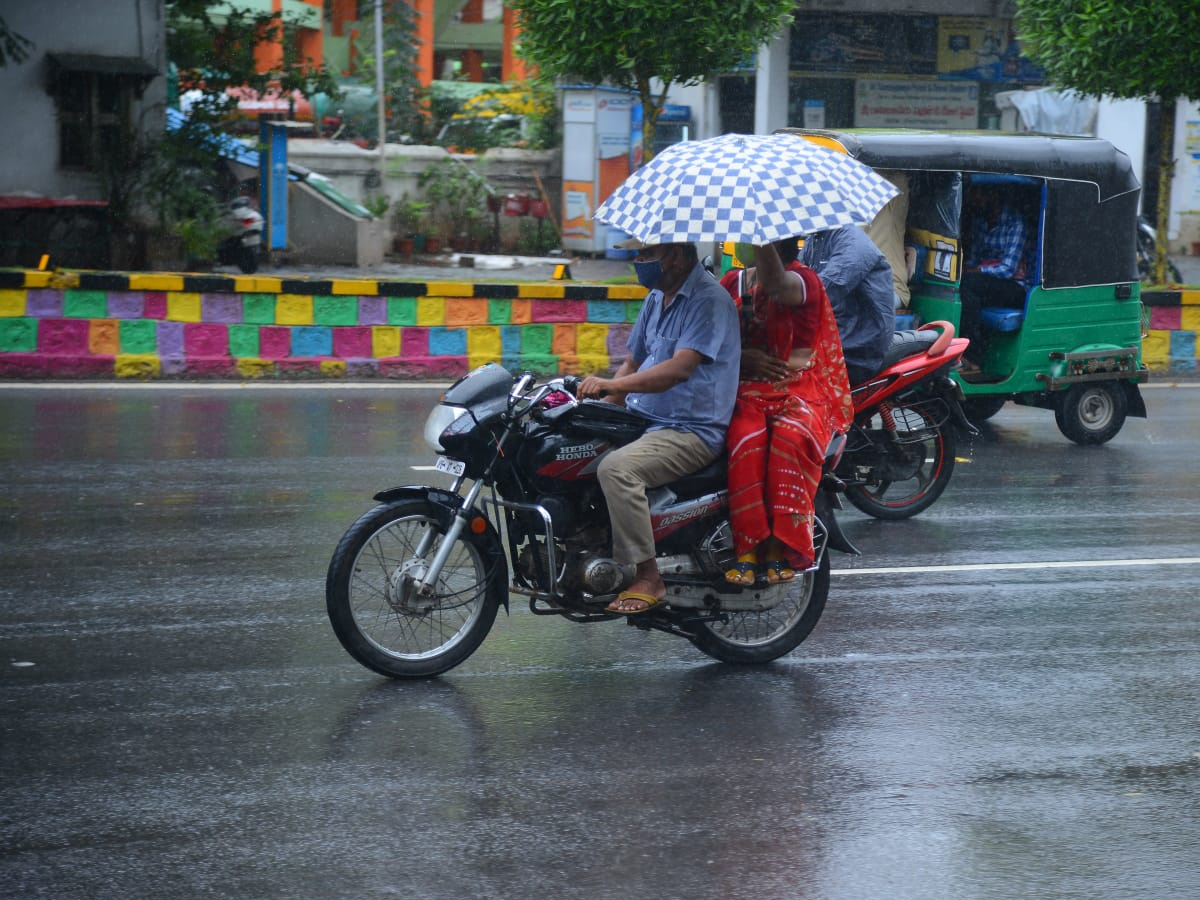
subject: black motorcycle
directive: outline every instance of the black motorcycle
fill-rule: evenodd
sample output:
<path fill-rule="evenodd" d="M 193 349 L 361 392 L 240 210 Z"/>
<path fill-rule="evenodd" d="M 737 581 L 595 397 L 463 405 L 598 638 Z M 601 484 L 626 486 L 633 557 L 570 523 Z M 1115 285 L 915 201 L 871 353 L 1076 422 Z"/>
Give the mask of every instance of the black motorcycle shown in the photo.
<path fill-rule="evenodd" d="M 392 488 L 374 495 L 379 504 L 360 517 L 343 536 L 331 559 L 326 582 L 327 609 L 335 633 L 349 654 L 369 669 L 394 678 L 430 677 L 458 665 L 479 647 L 511 593 L 527 596 L 531 612 L 586 623 L 624 618 L 631 625 L 684 637 L 712 657 L 729 663 L 762 664 L 790 652 L 808 636 L 823 613 L 829 586 L 829 549 L 857 553 L 840 531 L 833 514 L 841 482 L 832 473 L 844 442 L 840 436 L 832 443 L 816 507 L 815 564 L 789 582 L 741 587 L 726 583 L 723 573 L 737 560 L 728 515 L 726 472 L 723 460 L 649 494 L 658 565 L 668 588 L 667 603 L 626 618 L 604 609 L 632 580 L 632 569 L 612 560 L 609 517 L 596 475 L 597 464 L 609 450 L 635 440 L 649 424 L 644 417 L 613 403 L 575 399 L 578 378 L 555 378 L 539 386 L 528 372 L 517 378 L 499 365 L 487 364 L 458 380 L 426 419 L 425 441 L 439 455 L 435 468 L 453 477 L 450 488 L 419 485 Z"/>

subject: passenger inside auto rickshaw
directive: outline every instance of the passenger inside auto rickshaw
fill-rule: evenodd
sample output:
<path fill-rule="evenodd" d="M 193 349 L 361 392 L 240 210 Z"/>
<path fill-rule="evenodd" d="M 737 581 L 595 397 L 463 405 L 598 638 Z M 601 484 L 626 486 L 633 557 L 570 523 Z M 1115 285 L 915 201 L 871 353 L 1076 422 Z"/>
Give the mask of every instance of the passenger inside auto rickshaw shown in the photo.
<path fill-rule="evenodd" d="M 1036 206 L 1039 201 L 1036 189 L 1022 185 L 977 183 L 973 180 L 965 193 L 962 225 L 964 260 L 960 289 L 960 334 L 972 340 L 961 371 L 964 376 L 978 373 L 986 345 L 989 328 L 1012 330 L 1019 327 L 1026 305 L 1028 290 L 1035 281 Z"/>

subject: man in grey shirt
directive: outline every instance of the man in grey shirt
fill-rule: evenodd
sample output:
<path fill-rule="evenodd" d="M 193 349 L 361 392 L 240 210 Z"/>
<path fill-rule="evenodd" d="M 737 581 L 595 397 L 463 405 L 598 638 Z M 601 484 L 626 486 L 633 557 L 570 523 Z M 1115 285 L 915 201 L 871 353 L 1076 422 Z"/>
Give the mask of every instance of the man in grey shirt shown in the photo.
<path fill-rule="evenodd" d="M 815 270 L 825 286 L 837 323 L 851 385 L 858 385 L 878 372 L 891 341 L 895 326 L 895 306 L 891 267 L 883 254 L 859 227 L 849 226 L 820 232 L 807 236 L 800 261 Z"/>

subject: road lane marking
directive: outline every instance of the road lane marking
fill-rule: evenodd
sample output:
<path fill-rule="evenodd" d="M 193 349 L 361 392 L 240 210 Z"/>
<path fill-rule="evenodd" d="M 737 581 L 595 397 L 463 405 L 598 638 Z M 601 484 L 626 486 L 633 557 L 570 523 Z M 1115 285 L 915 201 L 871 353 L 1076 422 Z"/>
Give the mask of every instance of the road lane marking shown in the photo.
<path fill-rule="evenodd" d="M 1200 557 L 1176 557 L 1172 558 L 1153 558 L 1067 561 L 1052 561 L 1013 563 L 990 563 L 929 566 L 885 567 L 845 569 L 832 569 L 830 575 L 843 575 L 941 573 L 1045 569 L 1108 568 L 1165 565 L 1200 565 Z"/>

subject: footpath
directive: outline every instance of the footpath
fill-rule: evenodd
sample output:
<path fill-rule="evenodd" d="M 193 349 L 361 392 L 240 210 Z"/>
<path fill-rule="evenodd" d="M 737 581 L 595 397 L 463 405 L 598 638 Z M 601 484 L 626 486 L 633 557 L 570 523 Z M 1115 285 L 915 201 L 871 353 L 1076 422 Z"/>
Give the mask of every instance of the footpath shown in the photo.
<path fill-rule="evenodd" d="M 350 278 L 371 278 L 419 281 L 445 280 L 538 281 L 554 279 L 559 266 L 568 265 L 571 279 L 583 282 L 614 283 L 621 279 L 633 284 L 631 263 L 627 260 L 583 257 L 532 257 L 472 254 L 448 254 L 437 257 L 415 257 L 405 260 L 391 257 L 384 264 L 369 269 L 308 266 L 296 260 L 282 261 L 277 265 L 264 269 L 261 274 L 283 277 Z M 1171 258 L 1180 271 L 1184 284 L 1200 285 L 1200 256 L 1179 255 Z M 235 269 L 222 270 L 235 274 Z"/>
<path fill-rule="evenodd" d="M 359 279 L 365 278 L 415 282 L 444 281 L 552 281 L 564 276 L 578 282 L 609 284 L 622 282 L 635 284 L 631 261 L 600 258 L 562 256 L 538 257 L 453 253 L 434 257 L 416 256 L 406 259 L 390 257 L 381 265 L 368 268 L 313 266 L 307 265 L 298 260 L 282 260 L 276 264 L 263 267 L 259 274 L 277 277 Z M 228 268 L 221 270 L 234 274 L 237 270 Z"/>

